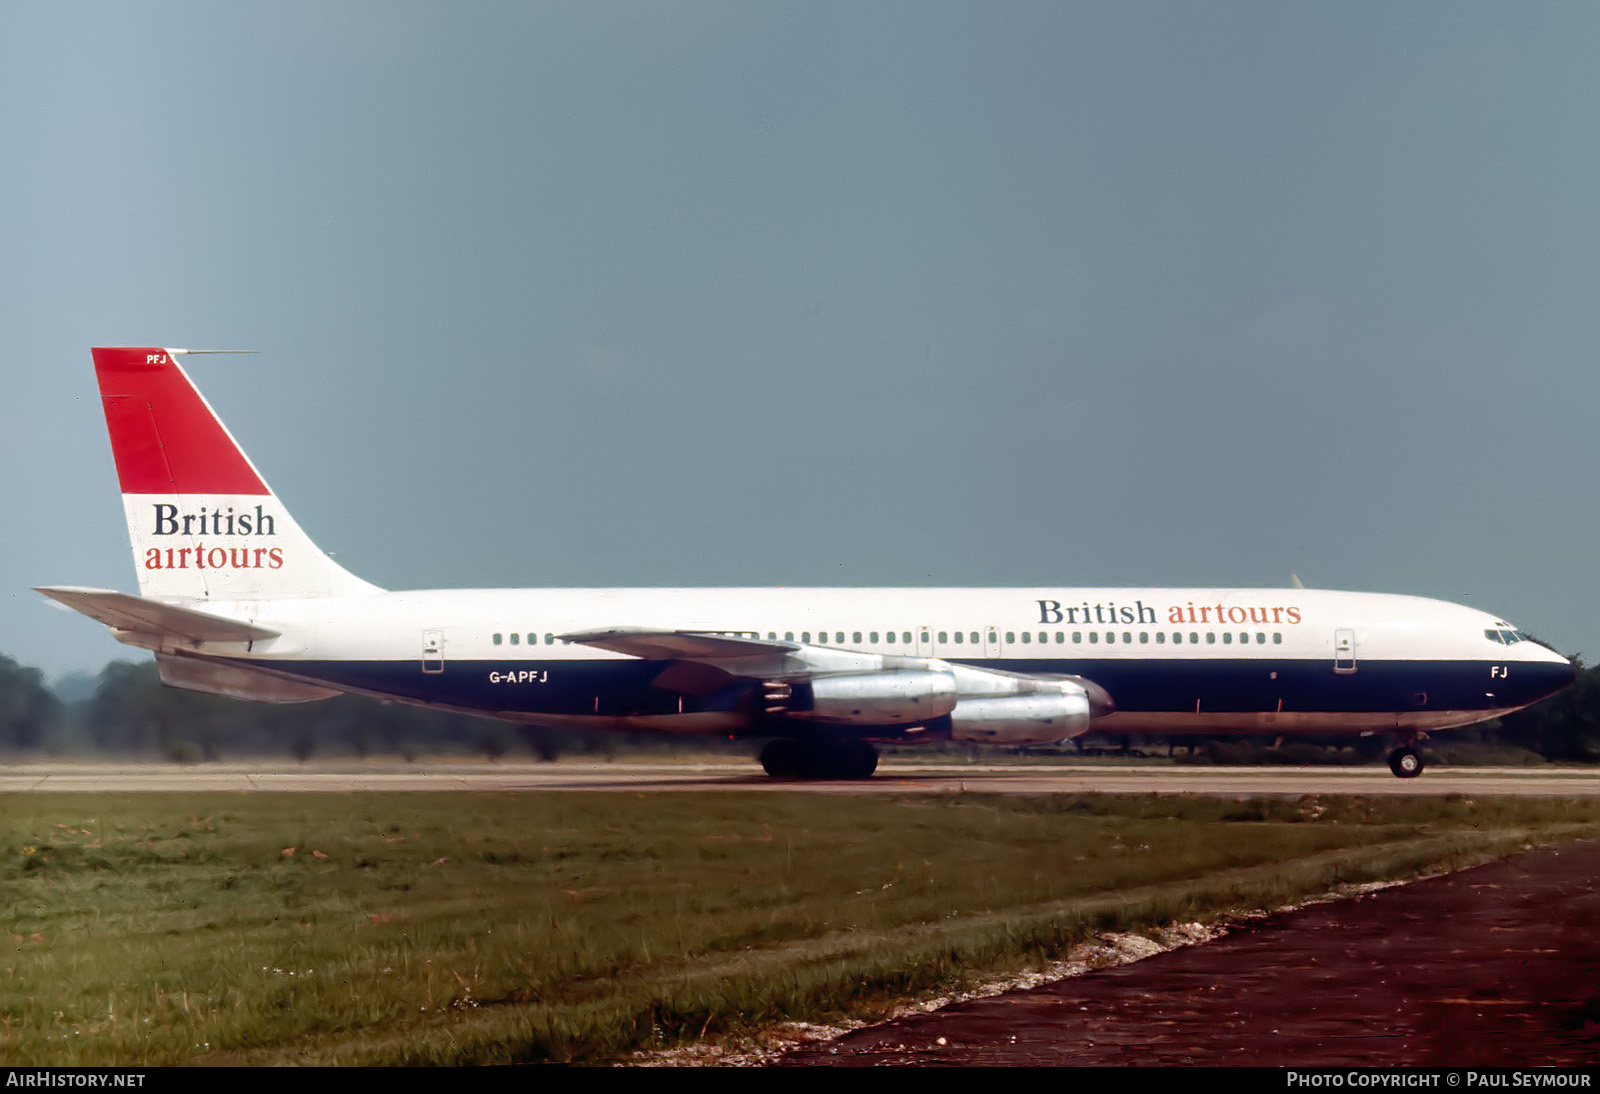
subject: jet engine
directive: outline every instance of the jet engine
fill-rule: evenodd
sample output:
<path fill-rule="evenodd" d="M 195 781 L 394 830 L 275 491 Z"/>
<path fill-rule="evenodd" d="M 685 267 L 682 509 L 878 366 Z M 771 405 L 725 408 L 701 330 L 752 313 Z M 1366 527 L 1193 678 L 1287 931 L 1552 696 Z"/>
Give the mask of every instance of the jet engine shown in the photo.
<path fill-rule="evenodd" d="M 963 697 L 950 715 L 949 728 L 951 739 L 1000 744 L 1050 743 L 1076 737 L 1088 731 L 1091 721 L 1115 709 L 1111 696 L 1096 683 L 1076 676 L 1039 676 L 960 666 L 956 670 Z"/>
<path fill-rule="evenodd" d="M 836 725 L 881 726 L 919 724 L 952 713 L 960 698 L 955 676 L 949 669 L 911 669 L 890 671 L 821 675 L 802 682 L 769 684 L 767 688 L 768 712 L 781 711 L 789 717 Z"/>
<path fill-rule="evenodd" d="M 956 740 L 1003 744 L 1038 744 L 1055 742 L 1078 736 L 1088 731 L 1092 717 L 1091 700 L 1083 688 L 1064 682 L 1058 690 L 1029 694 L 995 697 L 975 697 L 961 700 L 950 715 L 950 736 Z"/>

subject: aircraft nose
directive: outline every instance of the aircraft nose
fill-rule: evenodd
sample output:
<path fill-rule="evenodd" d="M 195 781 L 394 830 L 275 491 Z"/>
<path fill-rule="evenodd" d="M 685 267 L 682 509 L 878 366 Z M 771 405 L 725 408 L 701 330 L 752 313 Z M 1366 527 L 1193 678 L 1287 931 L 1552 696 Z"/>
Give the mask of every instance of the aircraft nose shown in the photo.
<path fill-rule="evenodd" d="M 1575 682 L 1579 673 L 1579 667 L 1576 662 L 1568 659 L 1565 665 L 1561 667 L 1561 680 L 1560 687 L 1565 687 Z"/>
<path fill-rule="evenodd" d="M 1542 698 L 1560 691 L 1573 683 L 1577 676 L 1578 668 L 1574 662 L 1551 650 L 1549 659 L 1523 665 L 1520 672 L 1531 699 Z"/>

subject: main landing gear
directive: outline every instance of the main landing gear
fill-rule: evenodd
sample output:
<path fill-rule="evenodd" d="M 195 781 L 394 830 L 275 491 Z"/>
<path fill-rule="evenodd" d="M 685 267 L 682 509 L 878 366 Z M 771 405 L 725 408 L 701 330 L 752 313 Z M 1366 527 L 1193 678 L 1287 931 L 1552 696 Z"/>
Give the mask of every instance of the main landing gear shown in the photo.
<path fill-rule="evenodd" d="M 791 738 L 778 738 L 769 742 L 762 750 L 760 760 L 767 774 L 776 778 L 824 779 L 867 779 L 875 772 L 878 756 L 872 745 L 860 740 L 802 740 Z"/>
<path fill-rule="evenodd" d="M 1388 763 L 1393 774 L 1399 778 L 1415 778 L 1421 774 L 1425 766 L 1424 754 L 1417 748 L 1408 744 L 1393 748 L 1388 755 Z"/>

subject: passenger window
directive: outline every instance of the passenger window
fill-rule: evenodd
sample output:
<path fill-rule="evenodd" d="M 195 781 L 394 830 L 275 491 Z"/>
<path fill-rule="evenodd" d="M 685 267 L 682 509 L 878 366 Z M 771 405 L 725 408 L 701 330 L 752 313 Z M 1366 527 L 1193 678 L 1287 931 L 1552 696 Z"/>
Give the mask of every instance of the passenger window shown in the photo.
<path fill-rule="evenodd" d="M 1223 644 L 1232 644 L 1232 636 L 1231 632 L 1223 632 Z"/>
<path fill-rule="evenodd" d="M 1190 632 L 1189 637 L 1189 642 L 1192 644 L 1198 644 L 1200 639 L 1197 632 Z"/>
<path fill-rule="evenodd" d="M 1115 640 L 1115 636 L 1114 632 L 1106 632 L 1104 637 L 1107 644 L 1114 644 Z"/>
<path fill-rule="evenodd" d="M 1275 632 L 1273 635 L 1273 644 L 1282 644 L 1282 637 L 1280 632 Z"/>
<path fill-rule="evenodd" d="M 947 643 L 947 632 L 938 632 L 938 641 L 941 645 Z"/>
<path fill-rule="evenodd" d="M 1165 632 L 1156 632 L 1156 644 L 1165 644 L 1166 638 Z"/>
<path fill-rule="evenodd" d="M 794 641 L 794 636 L 793 632 L 785 632 L 785 641 Z"/>
<path fill-rule="evenodd" d="M 501 633 L 495 633 L 492 640 L 494 645 L 501 645 L 502 643 L 503 637 Z"/>
<path fill-rule="evenodd" d="M 1022 644 L 1031 644 L 1031 636 L 1030 632 L 1022 632 L 1021 637 Z"/>
<path fill-rule="evenodd" d="M 520 640 L 520 635 L 517 633 L 511 633 L 509 637 L 510 644 L 514 645 L 518 645 Z"/>
<path fill-rule="evenodd" d="M 1099 636 L 1098 632 L 1089 632 L 1089 640 L 1090 644 L 1097 644 L 1099 640 Z"/>
<path fill-rule="evenodd" d="M 861 643 L 862 640 L 862 636 L 861 632 L 853 632 L 853 637 L 852 641 L 857 644 Z"/>
<path fill-rule="evenodd" d="M 1123 642 L 1126 644 L 1132 644 L 1133 639 L 1131 632 L 1123 632 Z"/>
<path fill-rule="evenodd" d="M 973 644 L 980 644 L 980 632 L 971 632 L 970 639 Z"/>
<path fill-rule="evenodd" d="M 1072 640 L 1074 644 L 1082 644 L 1082 632 L 1073 632 Z"/>
<path fill-rule="evenodd" d="M 1265 633 L 1258 632 L 1256 636 L 1256 644 L 1266 644 L 1267 638 Z"/>
<path fill-rule="evenodd" d="M 1007 644 L 1011 644 L 1015 642 L 1014 633 L 1012 632 L 1006 632 L 1005 639 Z"/>
<path fill-rule="evenodd" d="M 1140 644 L 1148 644 L 1150 640 L 1149 632 L 1140 632 L 1140 639 L 1139 637 Z"/>
<path fill-rule="evenodd" d="M 810 632 L 802 632 L 802 636 L 801 639 L 802 643 L 809 644 L 811 639 L 810 636 Z"/>
<path fill-rule="evenodd" d="M 959 644 L 963 643 L 964 637 L 963 632 L 955 632 L 954 637 L 955 643 Z"/>
<path fill-rule="evenodd" d="M 546 633 L 544 639 L 545 645 L 555 645 L 555 636 L 551 633 Z"/>
<path fill-rule="evenodd" d="M 1207 632 L 1206 639 L 1207 644 L 1215 644 L 1216 640 L 1216 636 L 1215 632 Z"/>
<path fill-rule="evenodd" d="M 870 632 L 870 642 L 876 645 L 879 641 L 879 632 Z"/>
<path fill-rule="evenodd" d="M 888 644 L 894 644 L 896 640 L 896 632 L 886 632 L 886 640 Z"/>

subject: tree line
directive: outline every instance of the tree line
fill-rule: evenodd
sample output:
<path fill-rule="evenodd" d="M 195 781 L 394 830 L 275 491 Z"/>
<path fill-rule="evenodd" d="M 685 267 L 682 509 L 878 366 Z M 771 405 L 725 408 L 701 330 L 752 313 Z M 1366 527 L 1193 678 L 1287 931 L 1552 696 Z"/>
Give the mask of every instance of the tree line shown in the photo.
<path fill-rule="evenodd" d="M 534 756 L 548 760 L 571 754 L 612 755 L 626 752 L 718 748 L 718 739 L 582 732 L 518 726 L 497 720 L 347 695 L 301 704 L 252 703 L 162 685 L 153 662 L 112 661 L 96 676 L 56 693 L 38 670 L 0 654 L 0 750 L 9 755 L 92 755 L 159 758 L 189 763 L 254 756 L 342 757 L 449 755 Z M 1498 720 L 1433 736 L 1429 748 L 1457 750 L 1464 762 L 1521 756 L 1560 762 L 1600 763 L 1600 668 L 1581 669 L 1573 686 L 1541 703 Z M 1342 752 L 1367 760 L 1381 755 L 1385 739 L 1374 736 L 1365 748 L 1351 749 L 1349 740 L 1297 741 L 1285 749 L 1258 738 L 1244 743 L 1216 742 L 1210 751 L 1214 758 L 1251 762 L 1273 758 L 1272 751 L 1304 763 L 1337 760 Z M 1092 743 L 1127 748 L 1130 742 L 1095 734 Z M 1144 750 L 1163 741 L 1146 736 L 1135 743 Z M 1082 750 L 1087 739 L 1060 748 L 1068 753 Z M 1193 741 L 1175 737 L 1171 743 L 1187 748 Z"/>
<path fill-rule="evenodd" d="M 65 699 L 47 685 L 41 672 L 0 654 L 0 751 L 11 757 L 27 754 L 156 758 L 180 762 L 199 762 L 255 756 L 332 757 L 479 755 L 497 759 L 512 753 L 546 759 L 575 754 L 607 756 L 626 751 L 658 750 L 672 743 L 652 736 L 585 733 L 514 725 L 500 720 L 422 708 L 351 695 L 297 704 L 249 702 L 163 685 L 154 662 L 113 661 L 92 679 L 74 681 Z"/>

